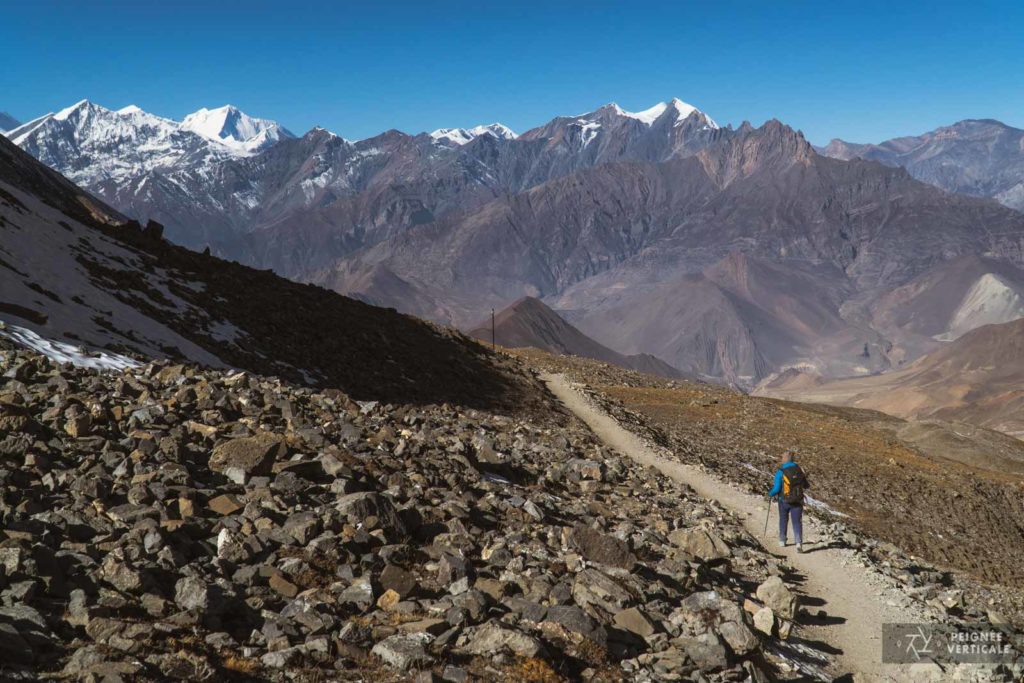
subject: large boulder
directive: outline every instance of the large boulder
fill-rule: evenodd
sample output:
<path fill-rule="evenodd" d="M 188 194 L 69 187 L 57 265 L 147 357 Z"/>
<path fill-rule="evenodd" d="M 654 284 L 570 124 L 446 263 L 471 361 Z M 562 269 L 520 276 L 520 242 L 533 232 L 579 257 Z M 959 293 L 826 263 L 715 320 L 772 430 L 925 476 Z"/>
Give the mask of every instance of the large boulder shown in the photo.
<path fill-rule="evenodd" d="M 346 495 L 340 498 L 334 507 L 341 513 L 348 516 L 352 522 L 366 526 L 367 522 L 371 522 L 391 537 L 400 538 L 408 535 L 408 529 L 397 509 L 390 499 L 383 495 L 375 492 L 359 492 Z"/>
<path fill-rule="evenodd" d="M 269 475 L 274 461 L 285 456 L 287 450 L 285 442 L 281 436 L 264 432 L 251 437 L 237 438 L 219 443 L 214 449 L 208 464 L 210 469 L 222 473 L 232 470 L 237 470 L 249 475 Z"/>
<path fill-rule="evenodd" d="M 523 657 L 534 657 L 542 652 L 543 647 L 540 641 L 524 633 L 514 630 L 496 622 L 492 622 L 470 630 L 460 639 L 461 644 L 458 648 L 459 653 L 479 656 L 484 655 L 489 656 L 503 652 L 507 652 Z"/>
<path fill-rule="evenodd" d="M 716 533 L 699 528 L 688 528 L 674 531 L 668 536 L 671 542 L 689 554 L 700 559 L 708 562 L 729 557 L 732 553 L 730 548 Z"/>
<path fill-rule="evenodd" d="M 573 529 L 569 539 L 571 545 L 576 548 L 583 557 L 589 561 L 630 570 L 636 565 L 637 560 L 626 542 L 612 536 L 605 534 L 585 525 L 577 525 Z"/>
<path fill-rule="evenodd" d="M 791 620 L 795 617 L 797 606 L 797 597 L 784 583 L 780 577 L 772 576 L 758 586 L 756 593 L 757 598 L 766 606 L 772 609 L 775 614 Z"/>

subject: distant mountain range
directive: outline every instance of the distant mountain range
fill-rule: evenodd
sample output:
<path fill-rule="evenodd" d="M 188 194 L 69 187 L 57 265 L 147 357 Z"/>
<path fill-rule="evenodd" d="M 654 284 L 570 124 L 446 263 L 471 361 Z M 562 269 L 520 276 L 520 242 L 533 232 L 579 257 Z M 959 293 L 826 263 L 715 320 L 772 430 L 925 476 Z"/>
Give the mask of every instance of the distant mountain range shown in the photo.
<path fill-rule="evenodd" d="M 916 178 L 950 191 L 982 197 L 990 197 L 1009 207 L 1024 211 L 1024 131 L 990 119 L 966 120 L 917 136 L 900 137 L 877 144 L 857 144 L 835 139 L 820 151 L 825 155 L 841 159 L 861 158 L 879 161 L 887 165 L 904 167 Z"/>
<path fill-rule="evenodd" d="M 997 196 L 1011 204 L 1013 129 L 990 122 L 962 122 L 962 132 L 876 146 L 894 153 L 881 162 L 859 158 L 877 153 L 835 142 L 820 155 L 799 133 L 779 122 L 724 128 L 697 108 L 674 98 L 637 113 L 610 104 L 580 115 L 563 116 L 518 135 L 500 124 L 411 135 L 393 130 L 355 143 L 318 127 L 298 138 L 271 121 L 252 118 L 231 107 L 200 111 L 177 123 L 131 108 L 113 112 L 87 101 L 9 131 L 11 140 L 130 217 L 159 220 L 174 241 L 375 303 L 469 330 L 493 308 L 500 310 L 527 296 L 538 299 L 581 334 L 622 357 L 649 353 L 682 372 L 750 388 L 790 368 L 807 368 L 828 377 L 872 373 L 899 367 L 986 322 L 1004 322 L 1021 314 L 1014 297 L 1024 261 L 1024 215 L 974 195 Z M 961 164 L 963 178 L 990 175 L 989 181 L 957 184 L 955 195 L 933 187 L 948 175 L 925 170 Z M 958 270 L 957 296 L 928 295 L 945 287 L 944 270 L 971 257 L 973 266 Z M 929 163 L 921 144 L 940 151 L 945 160 Z"/>
<path fill-rule="evenodd" d="M 398 313 L 366 305 L 322 289 L 288 281 L 276 275 L 187 250 L 161 239 L 159 225 L 140 227 L 0 137 L 0 336 L 46 351 L 48 355 L 116 365 L 138 357 L 188 360 L 199 364 L 273 374 L 293 382 L 344 390 L 355 398 L 410 403 L 454 403 L 509 410 L 536 393 L 533 382 L 462 335 Z"/>

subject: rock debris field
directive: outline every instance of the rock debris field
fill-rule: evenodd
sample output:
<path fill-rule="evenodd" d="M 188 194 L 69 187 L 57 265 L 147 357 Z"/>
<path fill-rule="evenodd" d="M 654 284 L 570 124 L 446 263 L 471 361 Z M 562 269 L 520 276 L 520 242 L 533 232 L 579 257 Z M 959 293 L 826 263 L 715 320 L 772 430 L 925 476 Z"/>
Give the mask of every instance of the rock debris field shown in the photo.
<path fill-rule="evenodd" d="M 724 510 L 602 446 L 588 430 L 554 405 L 547 421 L 532 421 L 446 406 L 402 406 L 352 401 L 338 391 L 314 391 L 247 374 L 154 363 L 116 373 L 61 366 L 29 351 L 4 351 L 0 357 L 0 668 L 12 680 L 445 680 L 763 680 L 804 676 L 794 662 L 803 657 L 806 671 L 827 662 L 826 655 L 803 646 L 792 620 L 802 608 L 787 583 L 785 562 L 768 554 Z"/>

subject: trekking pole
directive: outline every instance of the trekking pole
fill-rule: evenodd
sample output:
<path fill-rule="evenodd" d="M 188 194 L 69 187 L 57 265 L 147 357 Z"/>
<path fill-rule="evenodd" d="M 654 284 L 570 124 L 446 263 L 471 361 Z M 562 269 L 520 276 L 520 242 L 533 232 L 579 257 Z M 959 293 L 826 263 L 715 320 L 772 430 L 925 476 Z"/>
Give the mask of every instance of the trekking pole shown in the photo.
<path fill-rule="evenodd" d="M 767 535 L 768 525 L 770 517 L 771 507 L 772 507 L 771 503 L 771 499 L 769 496 L 768 500 L 768 504 L 766 516 L 765 526 L 763 534 L 764 539 Z"/>

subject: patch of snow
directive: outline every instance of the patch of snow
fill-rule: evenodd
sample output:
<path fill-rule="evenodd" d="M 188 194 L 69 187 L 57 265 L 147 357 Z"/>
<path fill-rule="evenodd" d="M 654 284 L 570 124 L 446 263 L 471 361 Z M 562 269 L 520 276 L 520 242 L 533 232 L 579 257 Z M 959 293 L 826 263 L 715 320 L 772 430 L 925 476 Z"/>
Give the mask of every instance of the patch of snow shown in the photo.
<path fill-rule="evenodd" d="M 127 357 L 109 352 L 93 352 L 74 345 L 44 338 L 29 329 L 13 325 L 5 324 L 0 330 L 0 334 L 21 346 L 31 349 L 46 356 L 55 362 L 72 364 L 76 366 L 99 370 L 121 371 L 140 366 L 139 362 Z"/>
<path fill-rule="evenodd" d="M 468 129 L 464 128 L 442 128 L 429 133 L 430 137 L 436 142 L 446 142 L 461 146 L 480 136 L 487 135 L 503 140 L 517 139 L 518 135 L 508 127 L 500 123 L 494 123 L 487 125 L 479 125 Z"/>
<path fill-rule="evenodd" d="M 805 501 L 810 507 L 822 510 L 838 517 L 847 517 L 847 515 L 838 511 L 822 501 L 816 499 L 809 495 L 805 494 Z"/>
<path fill-rule="evenodd" d="M 621 113 L 625 116 L 636 119 L 649 126 L 656 120 L 662 116 L 669 106 L 665 101 L 640 112 L 630 112 L 622 111 Z"/>
<path fill-rule="evenodd" d="M 86 111 L 93 106 L 87 99 L 83 99 L 68 107 L 52 115 L 53 119 L 61 121 L 66 120 L 74 113 Z"/>
<path fill-rule="evenodd" d="M 601 128 L 601 124 L 583 119 L 574 122 L 580 127 L 582 146 L 587 147 L 593 140 L 597 136 L 598 132 Z"/>
<path fill-rule="evenodd" d="M 597 110 L 610 109 L 617 115 L 637 120 L 649 127 L 656 121 L 670 111 L 674 114 L 675 121 L 674 126 L 678 126 L 695 112 L 703 116 L 707 123 L 705 129 L 719 129 L 718 124 L 712 119 L 695 107 L 677 98 L 674 98 L 666 102 L 662 102 L 642 111 L 632 112 L 624 110 L 613 102 Z M 593 112 L 575 117 L 583 119 L 592 116 Z"/>

